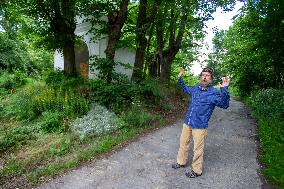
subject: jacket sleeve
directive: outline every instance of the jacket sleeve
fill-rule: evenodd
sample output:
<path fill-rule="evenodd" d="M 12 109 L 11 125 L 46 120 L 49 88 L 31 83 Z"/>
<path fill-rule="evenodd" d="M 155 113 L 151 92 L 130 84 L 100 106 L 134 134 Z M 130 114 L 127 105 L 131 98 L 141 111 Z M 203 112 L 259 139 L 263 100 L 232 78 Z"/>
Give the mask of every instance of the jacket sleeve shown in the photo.
<path fill-rule="evenodd" d="M 228 91 L 228 87 L 221 87 L 221 89 L 220 87 L 221 91 L 217 93 L 215 101 L 215 105 L 218 107 L 225 109 L 227 109 L 229 107 L 230 95 Z"/>
<path fill-rule="evenodd" d="M 182 88 L 184 90 L 182 91 L 188 94 L 191 94 L 193 87 L 186 86 L 183 81 L 181 77 L 178 77 L 178 82 Z"/>

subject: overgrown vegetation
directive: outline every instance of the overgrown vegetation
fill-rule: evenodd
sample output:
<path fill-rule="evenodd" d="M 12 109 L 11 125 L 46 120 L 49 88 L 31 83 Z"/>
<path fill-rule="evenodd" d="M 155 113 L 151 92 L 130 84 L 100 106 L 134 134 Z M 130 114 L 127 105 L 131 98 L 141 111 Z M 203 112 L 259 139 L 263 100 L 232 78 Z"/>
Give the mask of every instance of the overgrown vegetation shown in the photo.
<path fill-rule="evenodd" d="M 164 121 L 162 123 L 160 113 L 169 112 L 176 106 L 170 104 L 170 102 L 165 103 L 169 97 L 176 89 L 167 87 L 162 87 L 157 81 L 153 80 L 144 81 L 140 83 L 125 80 L 122 82 L 113 82 L 109 84 L 101 80 L 91 80 L 80 78 L 67 77 L 61 71 L 52 71 L 47 73 L 44 81 L 36 81 L 30 78 L 24 77 L 28 83 L 16 87 L 14 92 L 9 91 L 1 98 L 0 115 L 1 113 L 0 144 L 1 162 L 5 162 L 0 172 L 3 179 L 12 176 L 19 175 L 27 175 L 30 182 L 37 183 L 42 182 L 45 177 L 53 176 L 59 174 L 65 170 L 75 167 L 84 161 L 89 160 L 102 153 L 110 151 L 113 147 L 123 143 L 131 139 L 138 134 L 152 128 L 160 126 Z M 162 106 L 162 104 L 168 104 L 168 106 Z"/>
<path fill-rule="evenodd" d="M 284 90 L 268 89 L 266 90 L 256 91 L 248 98 L 248 102 L 254 111 L 258 123 L 258 127 L 260 142 L 262 150 L 260 160 L 265 164 L 265 168 L 263 174 L 271 181 L 276 184 L 279 188 L 284 187 L 284 149 Z"/>

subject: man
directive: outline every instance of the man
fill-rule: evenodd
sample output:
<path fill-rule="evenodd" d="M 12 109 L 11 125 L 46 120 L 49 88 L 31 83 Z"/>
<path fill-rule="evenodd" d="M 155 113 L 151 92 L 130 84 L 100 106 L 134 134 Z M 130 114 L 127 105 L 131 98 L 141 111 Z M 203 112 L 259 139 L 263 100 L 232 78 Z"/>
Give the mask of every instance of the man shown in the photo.
<path fill-rule="evenodd" d="M 178 82 L 181 86 L 184 92 L 191 95 L 191 102 L 185 117 L 182 132 L 180 138 L 180 145 L 179 150 L 177 156 L 177 163 L 173 164 L 171 168 L 177 169 L 186 165 L 188 157 L 189 144 L 192 136 L 194 144 L 192 166 L 192 170 L 186 173 L 186 177 L 194 178 L 202 175 L 203 152 L 204 148 L 204 141 L 207 134 L 208 123 L 211 116 L 215 107 L 216 106 L 225 109 L 229 107 L 229 103 L 230 97 L 228 90 L 230 80 L 224 77 L 219 91 L 212 86 L 213 75 L 212 71 L 208 68 L 203 69 L 200 75 L 200 83 L 194 86 L 186 86 L 181 78 L 185 71 L 181 68 L 178 77 Z"/>

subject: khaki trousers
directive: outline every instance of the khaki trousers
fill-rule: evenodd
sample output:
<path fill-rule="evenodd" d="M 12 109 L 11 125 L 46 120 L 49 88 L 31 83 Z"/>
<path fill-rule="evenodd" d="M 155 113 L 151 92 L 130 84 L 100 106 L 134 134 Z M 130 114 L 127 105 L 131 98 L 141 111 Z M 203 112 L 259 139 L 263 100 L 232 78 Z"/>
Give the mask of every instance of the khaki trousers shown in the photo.
<path fill-rule="evenodd" d="M 194 129 L 190 128 L 187 124 L 183 124 L 183 127 L 182 132 L 180 138 L 180 145 L 177 157 L 177 163 L 181 165 L 185 165 L 187 163 L 188 157 L 189 145 L 191 140 L 191 136 L 193 138 L 194 146 L 193 152 L 194 152 L 192 163 L 192 169 L 195 173 L 200 174 L 202 173 L 203 154 L 204 148 L 204 142 L 207 135 L 207 129 Z"/>

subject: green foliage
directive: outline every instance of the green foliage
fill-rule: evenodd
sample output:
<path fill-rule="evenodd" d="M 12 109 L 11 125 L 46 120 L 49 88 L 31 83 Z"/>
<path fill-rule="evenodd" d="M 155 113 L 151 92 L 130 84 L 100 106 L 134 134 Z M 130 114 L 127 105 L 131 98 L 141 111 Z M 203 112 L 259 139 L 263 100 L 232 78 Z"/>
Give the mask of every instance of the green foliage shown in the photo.
<path fill-rule="evenodd" d="M 36 85 L 28 85 L 22 88 L 23 89 L 18 89 L 17 93 L 13 94 L 4 105 L 5 105 L 3 109 L 4 115 L 10 117 L 15 117 L 18 119 L 24 120 L 27 119 L 31 120 L 35 118 L 40 113 L 35 111 L 32 102 L 33 97 L 40 93 L 40 89 L 41 90 L 45 88 L 43 86 L 39 84 L 34 84 Z"/>
<path fill-rule="evenodd" d="M 40 73 L 49 69 L 52 67 L 52 54 L 49 52 L 42 49 L 36 48 L 33 45 L 34 41 L 23 36 L 21 37 L 10 39 L 6 33 L 0 33 L 0 71 L 3 72 L 5 71 L 11 73 L 16 72 L 20 72 L 28 76 L 39 77 Z"/>
<path fill-rule="evenodd" d="M 10 90 L 14 89 L 14 90 L 19 87 L 27 83 L 27 76 L 23 73 L 19 71 L 16 71 L 12 73 L 10 73 L 2 71 L 0 77 L 0 89 L 6 90 Z"/>
<path fill-rule="evenodd" d="M 217 69 L 217 73 L 231 75 L 234 85 L 238 90 L 241 96 L 249 96 L 251 92 L 261 89 L 274 88 L 281 88 L 284 84 L 284 55 L 284 40 L 283 35 L 278 35 L 283 32 L 283 25 L 282 21 L 284 14 L 283 8 L 284 4 L 279 1 L 262 0 L 257 2 L 250 1 L 243 9 L 242 13 L 238 16 L 233 25 L 227 32 L 217 32 L 214 39 L 215 47 L 215 51 L 210 60 L 211 66 Z"/>
<path fill-rule="evenodd" d="M 224 36 L 226 32 L 223 30 L 216 32 L 214 37 L 213 37 L 212 41 L 214 45 L 213 48 L 213 52 L 208 55 L 208 62 L 207 66 L 211 68 L 213 70 L 214 76 L 213 84 L 215 85 L 222 82 L 222 77 L 228 76 L 229 72 L 226 68 L 222 62 L 225 57 L 224 42 Z"/>
<path fill-rule="evenodd" d="M 109 83 L 110 82 L 113 80 L 114 74 L 114 70 L 115 62 L 112 60 L 105 58 L 99 58 L 98 56 L 94 56 L 94 57 L 90 59 L 94 59 L 93 60 L 91 65 L 92 69 L 95 69 L 99 71 L 99 72 L 98 76 L 100 80 L 103 80 Z"/>
<path fill-rule="evenodd" d="M 98 76 L 99 79 L 108 83 L 115 81 L 116 82 L 125 82 L 129 79 L 126 76 L 126 75 L 118 73 L 114 71 L 115 67 L 116 66 L 120 66 L 126 69 L 131 69 L 132 67 L 128 64 L 123 63 L 114 61 L 106 58 L 99 58 L 98 56 L 94 56 L 90 58 L 91 60 L 91 69 L 94 69 L 99 71 Z"/>
<path fill-rule="evenodd" d="M 284 121 L 282 118 L 281 120 L 268 117 L 261 115 L 257 116 L 258 120 L 259 128 L 259 133 L 260 141 L 262 149 L 261 156 L 261 160 L 265 165 L 265 169 L 262 171 L 266 178 L 274 183 L 277 188 L 284 188 L 284 169 L 283 171 L 284 163 L 284 158 L 283 160 L 284 152 Z"/>
<path fill-rule="evenodd" d="M 66 81 L 67 81 L 69 77 L 64 75 L 64 72 L 60 70 L 56 70 L 56 71 L 51 70 L 48 72 L 46 72 L 44 79 L 46 83 L 46 84 L 56 86 L 62 86 L 63 84 L 63 87 L 66 86 L 64 85 Z"/>
<path fill-rule="evenodd" d="M 133 105 L 132 104 L 130 111 L 123 115 L 123 119 L 128 126 L 133 127 L 140 127 L 147 128 L 151 127 L 151 126 L 153 122 L 156 118 L 156 117 L 149 113 L 144 111 L 142 107 L 141 106 Z"/>
<path fill-rule="evenodd" d="M 62 122 L 63 115 L 64 114 L 56 111 L 55 112 L 47 111 L 42 113 L 42 121 L 40 123 L 41 128 L 44 132 L 49 133 L 56 132 L 60 132 L 64 130 L 64 126 Z"/>
<path fill-rule="evenodd" d="M 268 89 L 264 90 L 257 91 L 251 94 L 249 98 L 249 101 L 251 105 L 255 110 L 258 114 L 263 115 L 267 117 L 271 117 L 277 119 L 284 119 L 284 90 Z"/>
<path fill-rule="evenodd" d="M 30 120 L 34 119 L 40 115 L 44 112 L 53 111 L 64 112 L 65 115 L 72 117 L 72 116 L 85 114 L 88 110 L 88 101 L 83 97 L 79 95 L 71 89 L 65 90 L 65 91 L 60 88 L 56 88 L 52 86 L 36 85 L 28 85 L 20 91 L 14 95 L 11 101 L 11 105 L 6 108 L 6 111 L 9 116 L 15 116 L 21 119 L 26 119 Z"/>
<path fill-rule="evenodd" d="M 9 39 L 8 36 L 3 33 L 0 32 L 0 70 L 6 70 L 10 72 L 14 70 L 19 70 L 23 71 L 27 70 L 27 69 L 29 65 L 29 57 L 23 42 L 13 39 Z"/>
<path fill-rule="evenodd" d="M 266 165 L 263 171 L 264 175 L 271 181 L 279 188 L 284 187 L 284 169 L 283 171 L 284 163 L 284 158 L 283 160 L 284 152 L 284 102 L 284 90 L 268 89 L 254 92 L 248 99 L 249 104 L 253 109 L 256 115 L 258 122 L 259 129 L 258 127 L 260 141 L 262 150 L 261 157 L 261 161 Z"/>
<path fill-rule="evenodd" d="M 0 152 L 2 152 L 6 150 L 7 148 L 17 146 L 24 144 L 28 141 L 36 138 L 36 134 L 37 134 L 39 130 L 37 126 L 33 124 L 28 124 L 30 125 L 21 125 L 15 128 L 8 129 L 6 128 L 0 128 Z"/>
<path fill-rule="evenodd" d="M 160 90 L 156 81 L 154 80 L 147 80 L 140 83 L 131 82 L 119 83 L 112 83 L 108 84 L 102 81 L 98 80 L 92 82 L 92 88 L 95 101 L 96 101 L 110 109 L 118 114 L 128 107 L 132 103 L 136 101 L 138 102 L 143 100 L 143 103 L 148 105 L 155 104 L 159 104 L 164 97 Z"/>
<path fill-rule="evenodd" d="M 72 77 L 70 76 L 66 76 L 63 71 L 58 70 L 54 71 L 55 70 L 50 70 L 45 74 L 44 79 L 47 85 L 51 86 L 57 89 L 61 89 L 63 91 L 67 91 L 71 89 L 78 94 L 86 97 L 90 95 L 89 92 L 89 80 L 79 76 L 80 75 L 76 75 Z"/>

